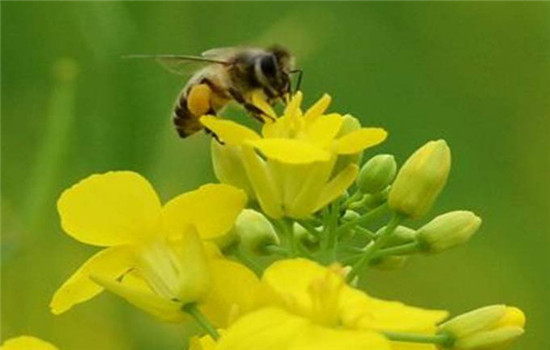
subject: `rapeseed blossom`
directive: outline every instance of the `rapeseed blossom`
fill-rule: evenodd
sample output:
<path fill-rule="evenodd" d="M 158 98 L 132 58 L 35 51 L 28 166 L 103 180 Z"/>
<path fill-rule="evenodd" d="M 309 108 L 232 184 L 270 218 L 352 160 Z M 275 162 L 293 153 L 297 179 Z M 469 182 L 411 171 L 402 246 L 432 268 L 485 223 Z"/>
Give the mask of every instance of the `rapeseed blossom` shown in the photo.
<path fill-rule="evenodd" d="M 53 297 L 50 306 L 54 314 L 65 312 L 74 305 L 90 299 L 106 288 L 146 311 L 166 321 L 181 321 L 185 317 L 181 310 L 183 305 L 209 299 L 212 285 L 220 284 L 216 279 L 224 279 L 227 274 L 244 275 L 243 280 L 254 280 L 244 266 L 221 258 L 214 253 L 207 254 L 204 240 L 215 239 L 227 233 L 246 204 L 246 196 L 242 190 L 224 184 L 211 184 L 178 196 L 162 206 L 156 193 L 148 181 L 136 173 L 125 171 L 118 171 L 88 177 L 64 192 L 57 203 L 62 226 L 66 233 L 84 243 L 105 247 L 86 262 L 60 287 Z M 217 289 L 213 294 L 220 293 L 224 289 Z"/>
<path fill-rule="evenodd" d="M 249 191 L 251 197 L 256 198 L 264 212 L 272 218 L 280 218 L 286 216 L 294 218 L 304 218 L 313 213 L 318 211 L 339 197 L 354 181 L 358 172 L 357 163 L 347 160 L 349 156 L 357 155 L 367 148 L 383 142 L 388 134 L 382 128 L 349 128 L 345 126 L 352 117 L 335 113 L 325 114 L 331 99 L 327 94 L 304 113 L 301 109 L 302 95 L 299 91 L 290 101 L 282 116 L 278 117 L 268 104 L 256 102 L 273 121 L 267 120 L 262 129 L 261 135 L 246 127 L 228 120 L 223 120 L 213 116 L 202 116 L 201 123 L 218 136 L 224 144 L 212 144 L 214 167 L 220 180 Z"/>
<path fill-rule="evenodd" d="M 436 325 L 447 317 L 447 312 L 440 310 L 428 310 L 407 306 L 401 303 L 379 300 L 347 285 L 344 278 L 345 270 L 337 266 L 328 268 L 306 259 L 280 260 L 273 264 L 264 272 L 261 283 L 264 307 L 240 319 L 225 331 L 216 349 L 232 350 L 243 349 L 313 349 L 317 348 L 374 349 L 400 349 L 399 344 L 393 344 L 384 332 L 416 332 L 422 334 L 435 334 Z"/>

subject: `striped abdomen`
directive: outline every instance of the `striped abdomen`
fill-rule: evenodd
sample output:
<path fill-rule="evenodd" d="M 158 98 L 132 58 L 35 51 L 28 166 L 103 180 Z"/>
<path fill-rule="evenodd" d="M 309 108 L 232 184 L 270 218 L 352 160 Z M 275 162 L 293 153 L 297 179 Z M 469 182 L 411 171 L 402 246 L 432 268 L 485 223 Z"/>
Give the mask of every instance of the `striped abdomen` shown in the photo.
<path fill-rule="evenodd" d="M 184 138 L 193 134 L 199 131 L 203 128 L 199 120 L 200 116 L 194 115 L 189 109 L 186 95 L 183 91 L 179 96 L 176 102 L 173 110 L 172 117 L 173 123 L 180 137 Z"/>

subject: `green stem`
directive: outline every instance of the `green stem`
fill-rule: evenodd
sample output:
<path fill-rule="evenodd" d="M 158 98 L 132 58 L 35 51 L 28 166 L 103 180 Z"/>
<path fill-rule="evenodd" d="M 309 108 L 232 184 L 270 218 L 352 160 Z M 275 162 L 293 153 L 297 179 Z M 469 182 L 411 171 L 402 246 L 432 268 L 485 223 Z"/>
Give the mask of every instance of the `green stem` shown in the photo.
<path fill-rule="evenodd" d="M 386 243 L 393 233 L 399 224 L 401 220 L 401 216 L 395 213 L 390 220 L 386 228 L 377 239 L 367 246 L 363 255 L 352 267 L 352 269 L 347 276 L 347 281 L 349 282 L 353 280 L 357 275 L 360 270 L 372 259 L 374 254 Z"/>
<path fill-rule="evenodd" d="M 349 230 L 355 228 L 355 227 L 366 223 L 372 220 L 377 217 L 385 211 L 387 207 L 387 203 L 384 203 L 358 218 L 350 221 L 340 226 L 336 231 L 336 235 L 339 236 Z"/>
<path fill-rule="evenodd" d="M 237 248 L 232 251 L 232 254 L 237 258 L 245 265 L 249 268 L 259 277 L 261 277 L 263 273 L 263 268 L 259 265 L 245 253 L 239 249 Z"/>
<path fill-rule="evenodd" d="M 364 195 L 363 193 L 362 193 L 358 190 L 352 195 L 343 203 L 343 207 L 346 208 L 351 204 L 362 199 Z"/>
<path fill-rule="evenodd" d="M 379 258 L 387 256 L 400 255 L 409 255 L 418 252 L 420 248 L 420 244 L 417 242 L 413 242 L 402 245 L 379 250 L 376 254 L 373 255 L 373 258 Z"/>
<path fill-rule="evenodd" d="M 452 345 L 452 338 L 446 334 L 428 335 L 414 334 L 410 333 L 392 332 L 384 331 L 383 334 L 390 340 L 395 341 L 415 343 L 429 343 L 441 345 L 448 346 Z"/>
<path fill-rule="evenodd" d="M 297 256 L 298 251 L 298 247 L 296 238 L 293 231 L 292 224 L 287 221 L 283 218 L 280 222 L 282 230 L 283 230 L 284 234 L 287 238 L 289 243 L 290 253 L 291 256 Z"/>
<path fill-rule="evenodd" d="M 334 261 L 336 257 L 336 249 L 338 242 L 338 238 L 337 229 L 339 217 L 339 203 L 335 202 L 330 205 L 329 211 L 328 230 L 328 242 L 327 246 L 328 252 L 328 262 Z"/>
<path fill-rule="evenodd" d="M 190 303 L 183 306 L 182 310 L 187 313 L 204 329 L 214 340 L 219 340 L 220 336 L 217 330 L 207 317 L 199 310 L 196 303 Z"/>
<path fill-rule="evenodd" d="M 365 228 L 360 226 L 356 226 L 354 229 L 357 233 L 361 235 L 370 239 L 371 240 L 376 238 L 376 233 L 373 232 Z"/>

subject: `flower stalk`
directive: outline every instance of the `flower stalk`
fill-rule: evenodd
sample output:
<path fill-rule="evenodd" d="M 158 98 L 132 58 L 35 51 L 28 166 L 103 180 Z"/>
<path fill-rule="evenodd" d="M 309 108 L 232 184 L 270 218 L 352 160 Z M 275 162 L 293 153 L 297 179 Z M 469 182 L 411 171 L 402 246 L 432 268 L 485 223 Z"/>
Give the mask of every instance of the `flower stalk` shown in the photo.
<path fill-rule="evenodd" d="M 347 276 L 347 281 L 350 282 L 354 279 L 366 264 L 372 259 L 374 255 L 391 237 L 391 236 L 399 224 L 402 220 L 402 216 L 398 214 L 394 214 L 382 234 L 375 239 L 372 243 L 367 246 L 364 253 L 360 259 L 353 265 L 351 270 Z"/>
<path fill-rule="evenodd" d="M 419 343 L 434 344 L 439 345 L 445 347 L 451 347 L 453 342 L 453 338 L 446 334 L 428 335 L 415 334 L 411 333 L 396 332 L 384 331 L 383 334 L 389 339 L 393 341 L 401 342 L 414 343 Z"/>
<path fill-rule="evenodd" d="M 220 336 L 216 328 L 212 324 L 208 318 L 199 310 L 196 303 L 190 303 L 183 306 L 182 310 L 191 316 L 201 328 L 209 334 L 214 340 L 219 340 Z"/>

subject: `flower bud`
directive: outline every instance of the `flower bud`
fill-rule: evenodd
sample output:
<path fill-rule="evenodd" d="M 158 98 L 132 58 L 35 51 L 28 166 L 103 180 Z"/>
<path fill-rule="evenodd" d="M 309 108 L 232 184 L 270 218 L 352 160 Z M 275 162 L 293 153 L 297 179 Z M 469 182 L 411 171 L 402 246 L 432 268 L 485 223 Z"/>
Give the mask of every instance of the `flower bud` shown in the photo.
<path fill-rule="evenodd" d="M 464 243 L 477 231 L 481 224 L 482 220 L 472 212 L 468 211 L 454 211 L 436 217 L 417 231 L 416 237 L 424 251 L 428 253 L 437 253 L 454 247 Z"/>
<path fill-rule="evenodd" d="M 319 241 L 318 237 L 317 237 L 312 234 L 305 228 L 301 225 L 297 223 L 294 223 L 293 227 L 293 231 L 294 235 L 302 244 L 308 248 L 313 248 L 317 246 L 318 246 Z"/>
<path fill-rule="evenodd" d="M 449 148 L 444 140 L 439 140 L 429 142 L 413 153 L 407 160 L 401 168 L 391 188 L 388 201 L 390 208 L 397 212 L 413 218 L 419 218 L 426 214 L 431 208 L 437 197 L 443 188 L 447 180 L 451 164 L 451 154 Z"/>
<path fill-rule="evenodd" d="M 387 256 L 385 257 L 372 259 L 369 264 L 372 267 L 382 271 L 390 271 L 399 269 L 403 267 L 409 258 L 405 256 Z"/>
<path fill-rule="evenodd" d="M 397 165 L 393 155 L 383 154 L 382 155 L 378 155 L 372 158 L 363 165 L 359 173 L 357 180 L 357 185 L 361 192 L 366 193 L 377 193 L 385 189 L 389 185 L 390 185 L 394 178 L 397 170 Z"/>
<path fill-rule="evenodd" d="M 359 219 L 361 216 L 360 214 L 355 211 L 351 210 L 346 210 L 343 216 L 342 215 L 342 220 L 347 222 Z"/>
<path fill-rule="evenodd" d="M 279 245 L 280 241 L 273 227 L 267 218 L 258 212 L 250 209 L 245 209 L 239 215 L 236 220 L 233 231 L 240 237 L 240 243 L 245 250 L 258 255 L 264 255 L 268 253 L 263 249 L 268 245 Z"/>
<path fill-rule="evenodd" d="M 442 333 L 450 335 L 453 339 L 453 349 L 462 350 L 503 349 L 509 345 L 524 332 L 525 317 L 522 311 L 515 307 L 510 307 L 503 305 L 493 305 L 477 309 L 472 311 L 458 316 L 442 324 L 438 328 L 438 333 Z"/>

